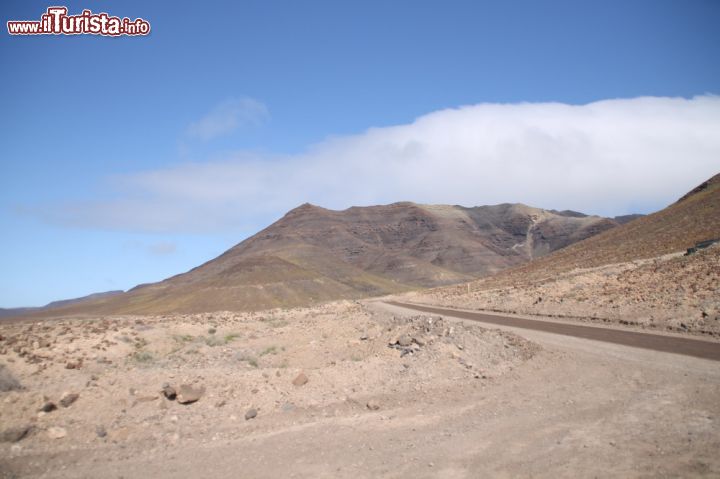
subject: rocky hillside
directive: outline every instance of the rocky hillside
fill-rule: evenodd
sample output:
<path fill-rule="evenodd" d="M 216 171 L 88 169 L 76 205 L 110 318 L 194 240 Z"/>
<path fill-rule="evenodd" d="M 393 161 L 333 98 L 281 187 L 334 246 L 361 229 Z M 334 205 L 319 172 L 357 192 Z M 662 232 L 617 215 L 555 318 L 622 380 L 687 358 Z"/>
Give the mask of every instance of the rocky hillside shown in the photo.
<path fill-rule="evenodd" d="M 720 335 L 720 243 L 687 256 L 683 252 L 698 242 L 720 237 L 720 175 L 716 175 L 661 211 L 608 231 L 526 264 L 470 284 L 443 288 L 412 294 L 413 300 L 457 307 L 541 315 L 578 317 L 590 320 L 611 321 L 657 328 Z"/>
<path fill-rule="evenodd" d="M 292 210 L 277 222 L 214 259 L 188 272 L 154 284 L 140 286 L 124 294 L 53 309 L 51 314 L 199 312 L 221 310 L 248 310 L 305 305 L 339 298 L 358 298 L 468 281 L 518 265 L 617 226 L 615 220 L 571 212 L 555 212 L 517 204 L 474 207 L 398 203 L 389 205 L 351 208 L 340 212 L 306 204 Z"/>

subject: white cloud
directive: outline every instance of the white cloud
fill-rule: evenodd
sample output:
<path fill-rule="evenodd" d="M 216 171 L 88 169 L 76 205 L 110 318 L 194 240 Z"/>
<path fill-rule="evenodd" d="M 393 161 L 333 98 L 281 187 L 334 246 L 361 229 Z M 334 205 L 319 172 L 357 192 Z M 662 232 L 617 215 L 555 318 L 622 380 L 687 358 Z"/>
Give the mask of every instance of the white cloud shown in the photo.
<path fill-rule="evenodd" d="M 80 226 L 151 231 L 230 231 L 252 224 L 264 224 L 305 201 L 331 208 L 404 201 L 473 205 L 520 202 L 536 206 L 613 215 L 663 207 L 703 180 L 720 171 L 720 96 L 702 96 L 693 98 L 643 98 L 601 101 L 581 106 L 556 103 L 482 104 L 433 112 L 405 125 L 370 129 L 361 134 L 329 139 L 295 156 L 270 157 L 242 154 L 211 163 L 179 165 L 173 168 L 142 172 L 121 178 L 117 199 L 103 203 L 65 205 L 45 212 L 47 219 Z"/>
<path fill-rule="evenodd" d="M 266 106 L 262 103 L 251 98 L 240 98 L 227 100 L 217 106 L 202 118 L 188 127 L 188 135 L 197 138 L 204 140 L 208 140 L 228 134 L 243 126 L 259 125 L 265 122 L 269 117 L 269 112 Z"/>
<path fill-rule="evenodd" d="M 141 251 L 152 256 L 165 256 L 174 254 L 177 250 L 177 245 L 173 242 L 165 241 L 153 242 L 149 243 L 144 241 L 134 240 L 129 240 L 123 243 L 123 248 L 131 250 Z"/>

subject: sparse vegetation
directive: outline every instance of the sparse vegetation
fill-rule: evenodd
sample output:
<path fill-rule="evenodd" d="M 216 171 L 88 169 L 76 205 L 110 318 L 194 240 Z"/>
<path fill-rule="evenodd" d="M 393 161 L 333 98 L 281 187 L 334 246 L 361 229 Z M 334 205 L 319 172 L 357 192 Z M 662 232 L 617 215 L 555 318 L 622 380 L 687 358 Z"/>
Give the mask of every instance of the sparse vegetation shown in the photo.
<path fill-rule="evenodd" d="M 154 355 L 148 351 L 136 351 L 132 356 L 132 360 L 138 363 L 143 364 L 147 364 L 152 363 L 155 359 Z"/>
<path fill-rule="evenodd" d="M 225 335 L 224 339 L 226 343 L 229 343 L 240 337 L 240 334 L 238 333 L 232 333 Z"/>
<path fill-rule="evenodd" d="M 277 347 L 275 346 L 271 346 L 269 347 L 268 347 L 260 353 L 260 356 L 264 356 L 270 354 L 277 354 Z"/>
<path fill-rule="evenodd" d="M 237 360 L 241 362 L 246 362 L 251 366 L 257 368 L 258 366 L 257 358 L 251 355 L 247 354 L 242 354 L 237 356 Z"/>
<path fill-rule="evenodd" d="M 273 328 L 277 328 L 287 326 L 288 324 L 287 320 L 280 318 L 274 318 L 274 317 L 267 320 L 268 325 Z"/>

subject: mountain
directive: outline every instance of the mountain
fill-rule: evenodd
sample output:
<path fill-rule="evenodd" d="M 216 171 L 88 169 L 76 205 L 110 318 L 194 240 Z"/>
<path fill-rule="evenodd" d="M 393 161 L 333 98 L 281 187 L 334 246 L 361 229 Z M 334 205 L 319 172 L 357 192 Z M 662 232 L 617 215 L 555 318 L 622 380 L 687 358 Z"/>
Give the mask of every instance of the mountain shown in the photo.
<path fill-rule="evenodd" d="M 569 271 L 658 257 L 665 254 L 683 251 L 698 242 L 710 239 L 720 238 L 720 173 L 699 185 L 674 203 L 655 213 L 633 219 L 619 227 L 608 230 L 545 256 L 511 269 L 505 271 L 483 281 L 483 288 L 490 288 L 528 284 L 548 279 Z"/>
<path fill-rule="evenodd" d="M 41 311 L 84 302 L 101 298 L 105 298 L 124 293 L 124 290 L 115 290 L 106 292 L 96 293 L 77 298 L 54 301 L 44 306 L 38 307 L 1 308 L 0 309 L 0 318 L 18 316 Z"/>
<path fill-rule="evenodd" d="M 40 310 L 42 308 L 30 307 L 19 307 L 17 308 L 0 308 L 0 318 L 20 316 Z"/>
<path fill-rule="evenodd" d="M 125 292 L 122 290 L 113 290 L 111 291 L 96 293 L 77 298 L 62 300 L 54 301 L 43 307 L 46 309 L 55 308 L 85 302 L 96 299 L 112 297 L 121 294 Z"/>
<path fill-rule="evenodd" d="M 124 294 L 53 308 L 52 314 L 94 314 L 192 312 L 223 310 L 255 310 L 276 307 L 291 307 L 342 298 L 358 298 L 405 291 L 418 288 L 464 282 L 518 265 L 617 226 L 615 220 L 576 213 L 555 212 L 518 204 L 471 207 L 440 205 L 422 205 L 406 202 L 380 206 L 354 207 L 341 211 L 335 211 L 308 204 L 293 209 L 278 221 L 212 260 L 187 272 L 157 283 L 138 286 Z"/>
<path fill-rule="evenodd" d="M 720 245 L 707 240 L 720 239 L 720 175 L 716 175 L 661 211 L 632 221 L 527 263 L 470 283 L 408 293 L 403 297 L 407 300 L 463 308 L 559 317 L 582 318 L 587 321 L 637 326 L 720 337 Z M 690 254 L 683 254 L 689 248 L 701 242 L 706 246 Z"/>

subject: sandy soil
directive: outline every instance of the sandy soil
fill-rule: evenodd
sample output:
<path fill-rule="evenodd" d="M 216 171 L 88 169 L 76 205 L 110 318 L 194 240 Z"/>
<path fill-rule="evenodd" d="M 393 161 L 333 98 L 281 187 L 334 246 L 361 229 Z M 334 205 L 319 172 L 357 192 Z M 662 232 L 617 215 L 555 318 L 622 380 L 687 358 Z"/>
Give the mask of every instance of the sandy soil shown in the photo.
<path fill-rule="evenodd" d="M 401 296 L 403 300 L 431 304 L 488 311 L 539 315 L 558 318 L 578 318 L 595 322 L 613 323 L 720 337 L 720 244 L 689 256 L 677 253 L 650 259 L 575 270 L 555 276 L 525 282 L 520 278 L 511 286 L 495 287 L 491 279 L 466 285 L 409 293 Z"/>
<path fill-rule="evenodd" d="M 0 477 L 323 477 L 659 477 L 710 477 L 720 475 L 720 402 L 720 369 L 717 362 L 523 330 L 527 340 L 508 330 L 487 329 L 450 318 L 428 317 L 377 302 L 362 304 L 343 302 L 308 309 L 257 313 L 102 319 L 2 326 L 2 385 L 13 387 L 12 375 L 25 389 L 0 392 Z M 198 401 L 183 405 L 165 398 L 160 391 L 165 381 L 179 390 L 182 383 L 204 391 Z M 65 408 L 61 399 L 70 392 L 79 396 Z M 37 411 L 51 401 L 58 408 L 49 412 Z M 302 372 L 308 382 L 295 381 Z M 244 419 L 252 408 L 257 416 Z M 69 361 L 80 367 L 66 370 Z"/>
<path fill-rule="evenodd" d="M 162 454 L 203 444 L 217 444 L 236 438 L 239 433 L 275 431 L 279 424 L 307 424 L 329 416 L 354 416 L 402 406 L 408 397 L 441 396 L 459 383 L 493 382 L 532 357 L 540 348 L 511 333 L 445 321 L 431 316 L 400 316 L 368 310 L 358 303 L 342 302 L 305 309 L 238 314 L 230 313 L 153 317 L 122 317 L 50 321 L 2 326 L 0 343 L 5 389 L 15 389 L 0 393 L 1 454 L 6 472 L 53 477 L 69 452 L 83 450 L 85 460 L 117 460 L 150 450 Z M 184 385 L 201 398 L 190 404 L 180 404 Z M 170 401 L 162 391 L 166 383 L 180 396 Z"/>

